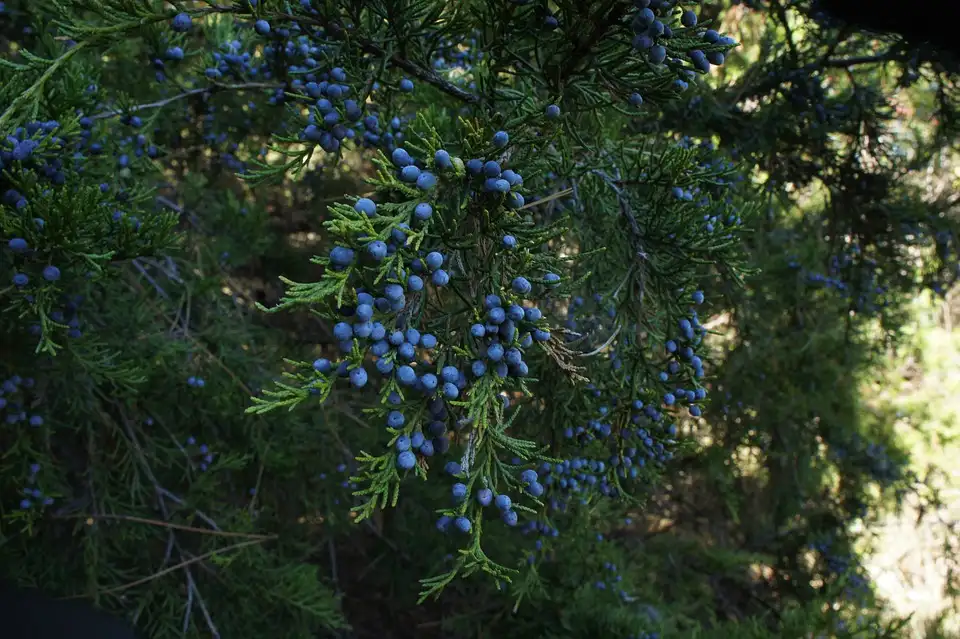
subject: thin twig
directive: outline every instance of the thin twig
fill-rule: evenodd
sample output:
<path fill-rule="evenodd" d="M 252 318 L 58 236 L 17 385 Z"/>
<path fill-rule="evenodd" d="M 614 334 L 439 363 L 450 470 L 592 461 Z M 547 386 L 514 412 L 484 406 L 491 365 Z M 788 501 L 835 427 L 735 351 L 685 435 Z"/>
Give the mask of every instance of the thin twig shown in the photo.
<path fill-rule="evenodd" d="M 220 634 L 216 626 L 213 621 L 211 616 L 196 585 L 195 581 L 189 569 L 184 566 L 184 570 L 187 577 L 189 590 L 196 594 L 197 601 L 206 622 L 214 637 L 219 638 Z"/>
<path fill-rule="evenodd" d="M 146 270 L 140 262 L 138 258 L 133 258 L 132 263 L 141 275 L 146 278 L 148 282 L 152 285 L 157 292 L 162 297 L 169 300 L 169 296 L 167 293 L 159 284 Z"/>
<path fill-rule="evenodd" d="M 260 539 L 253 539 L 237 543 L 223 548 L 210 551 L 201 555 L 192 557 L 172 566 L 161 570 L 151 575 L 116 587 L 102 590 L 92 594 L 73 595 L 61 599 L 70 600 L 115 593 L 146 583 L 184 567 L 204 560 L 218 554 L 261 543 L 266 540 Z"/>
<path fill-rule="evenodd" d="M 328 539 L 328 543 L 331 566 L 331 573 L 332 581 L 338 590 L 340 586 L 339 583 L 336 552 L 332 535 Z"/>
<path fill-rule="evenodd" d="M 613 332 L 605 342 L 595 349 L 589 352 L 580 354 L 580 357 L 589 357 L 594 356 L 602 352 L 612 343 L 619 333 L 622 327 L 620 324 L 618 324 Z"/>
<path fill-rule="evenodd" d="M 158 101 L 132 106 L 126 109 L 110 110 L 90 116 L 90 120 L 99 120 L 152 109 L 161 108 L 170 104 L 193 96 L 206 94 L 211 95 L 218 92 L 229 91 L 239 91 L 251 89 L 282 89 L 285 85 L 257 82 L 237 84 L 216 84 L 183 92 Z"/>
<path fill-rule="evenodd" d="M 161 527 L 198 533 L 226 537 L 237 537 L 253 539 L 268 539 L 275 538 L 275 535 L 265 535 L 259 534 L 224 531 L 193 527 L 164 521 L 125 515 L 96 515 L 79 514 L 66 517 L 58 517 L 64 519 L 76 519 L 83 518 L 88 519 L 111 520 L 121 520 L 148 524 Z"/>
<path fill-rule="evenodd" d="M 182 627 L 182 633 L 185 637 L 189 628 L 192 609 L 193 607 L 193 596 L 194 590 L 192 586 L 192 580 L 190 577 L 189 572 L 187 572 L 188 578 L 187 599 Z"/>
<path fill-rule="evenodd" d="M 566 196 L 574 192 L 574 188 L 567 188 L 532 202 L 526 204 L 518 209 L 516 210 L 523 210 L 549 202 Z"/>

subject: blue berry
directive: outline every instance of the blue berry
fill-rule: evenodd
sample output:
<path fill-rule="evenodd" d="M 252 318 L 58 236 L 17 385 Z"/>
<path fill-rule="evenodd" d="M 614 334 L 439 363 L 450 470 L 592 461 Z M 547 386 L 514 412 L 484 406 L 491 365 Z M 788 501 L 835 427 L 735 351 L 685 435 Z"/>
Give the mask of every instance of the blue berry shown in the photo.
<path fill-rule="evenodd" d="M 448 461 L 444 467 L 445 472 L 451 475 L 459 475 L 462 471 L 461 467 L 459 463 L 455 461 Z"/>
<path fill-rule="evenodd" d="M 387 246 L 383 241 L 377 240 L 367 245 L 368 252 L 374 260 L 381 261 L 387 256 Z"/>
<path fill-rule="evenodd" d="M 478 503 L 482 506 L 489 506 L 493 499 L 493 491 L 488 488 L 483 488 L 476 493 L 476 498 Z"/>
<path fill-rule="evenodd" d="M 416 275 L 410 275 L 407 280 L 407 286 L 410 291 L 414 292 L 418 292 L 422 290 L 424 286 L 423 279 Z"/>
<path fill-rule="evenodd" d="M 498 162 L 492 160 L 485 163 L 482 168 L 484 175 L 489 178 L 498 178 L 501 173 L 501 168 Z"/>
<path fill-rule="evenodd" d="M 392 152 L 391 157 L 392 161 L 399 167 L 405 167 L 413 163 L 413 159 L 406 150 L 401 147 L 398 147 Z"/>
<path fill-rule="evenodd" d="M 415 207 L 414 211 L 414 215 L 417 220 L 421 221 L 425 221 L 431 217 L 433 213 L 433 207 L 428 203 L 420 203 Z"/>
<path fill-rule="evenodd" d="M 485 186 L 486 190 L 502 193 L 507 193 L 510 189 L 510 185 L 508 181 L 504 179 L 495 179 L 491 178 L 486 181 Z"/>
<path fill-rule="evenodd" d="M 507 495 L 501 494 L 496 496 L 495 500 L 495 504 L 498 509 L 502 511 L 507 511 L 511 508 L 513 504 L 511 498 Z"/>
<path fill-rule="evenodd" d="M 524 179 L 520 175 L 511 169 L 507 169 L 502 172 L 501 177 L 508 182 L 509 186 L 512 187 L 522 185 Z"/>
<path fill-rule="evenodd" d="M 374 312 L 372 305 L 368 304 L 359 304 L 356 309 L 355 314 L 357 318 L 361 322 L 366 322 L 370 320 L 373 316 Z M 372 333 L 372 326 L 371 331 Z"/>
<path fill-rule="evenodd" d="M 694 303 L 698 304 L 702 304 L 704 301 L 704 293 L 698 290 L 693 293 L 692 296 Z"/>
<path fill-rule="evenodd" d="M 657 65 L 661 64 L 665 61 L 667 53 L 665 47 L 657 45 L 649 49 L 648 55 L 650 62 Z"/>
<path fill-rule="evenodd" d="M 506 146 L 509 142 L 509 135 L 504 131 L 499 131 L 494 134 L 492 141 L 493 145 L 498 148 L 502 148 Z"/>
<path fill-rule="evenodd" d="M 407 238 L 406 231 L 410 229 L 408 224 L 402 222 L 396 227 L 391 230 L 391 239 L 400 246 L 405 245 Z"/>
<path fill-rule="evenodd" d="M 681 23 L 684 27 L 691 28 L 697 25 L 697 15 L 691 10 L 687 10 L 682 13 L 681 19 Z"/>
<path fill-rule="evenodd" d="M 45 266 L 43 270 L 43 278 L 49 282 L 55 282 L 60 279 L 60 270 L 55 266 L 51 265 L 49 266 Z"/>
<path fill-rule="evenodd" d="M 351 248 L 337 246 L 332 249 L 330 253 L 330 259 L 333 264 L 341 266 L 349 265 L 354 260 L 354 252 Z"/>
<path fill-rule="evenodd" d="M 434 272 L 431 278 L 431 280 L 435 285 L 440 287 L 445 286 L 449 283 L 450 277 L 447 272 L 441 269 Z"/>
<path fill-rule="evenodd" d="M 357 388 L 361 388 L 366 385 L 368 379 L 368 375 L 365 369 L 359 367 L 352 370 L 349 375 L 351 384 Z"/>
<path fill-rule="evenodd" d="M 469 533 L 472 527 L 470 520 L 466 517 L 460 516 L 455 519 L 454 525 L 463 533 Z"/>
<path fill-rule="evenodd" d="M 630 105 L 634 107 L 640 107 L 643 103 L 643 99 L 640 94 L 635 92 L 629 97 L 629 101 Z"/>
<path fill-rule="evenodd" d="M 532 287 L 530 283 L 526 278 L 522 277 L 516 277 L 511 284 L 512 289 L 518 294 L 523 295 L 530 293 Z"/>
<path fill-rule="evenodd" d="M 430 270 L 434 271 L 443 266 L 443 254 L 438 251 L 430 251 L 424 261 Z"/>
<path fill-rule="evenodd" d="M 361 198 L 355 203 L 354 208 L 357 212 L 365 214 L 369 217 L 373 217 L 376 215 L 377 207 L 375 202 L 368 198 Z"/>
<path fill-rule="evenodd" d="M 271 28 L 269 23 L 265 20 L 262 19 L 255 22 L 254 28 L 257 33 L 262 36 L 267 36 L 270 32 Z"/>
<path fill-rule="evenodd" d="M 22 287 L 27 285 L 29 281 L 29 277 L 25 274 L 21 273 L 18 273 L 13 276 L 12 281 L 13 284 L 18 287 Z"/>
<path fill-rule="evenodd" d="M 423 172 L 416 178 L 416 186 L 422 190 L 428 190 L 432 189 L 436 186 L 437 182 L 436 176 L 428 172 Z"/>
<path fill-rule="evenodd" d="M 438 169 L 447 169 L 452 168 L 452 163 L 450 155 L 446 150 L 440 149 L 434 154 L 434 163 Z"/>
<path fill-rule="evenodd" d="M 416 352 L 413 344 L 408 343 L 404 343 L 399 346 L 397 351 L 399 359 L 403 361 L 412 361 L 415 357 Z"/>
<path fill-rule="evenodd" d="M 412 164 L 403 167 L 400 174 L 400 180 L 407 182 L 418 182 L 421 175 L 421 170 Z"/>
<path fill-rule="evenodd" d="M 437 388 L 438 382 L 437 378 L 434 374 L 430 373 L 425 373 L 420 379 L 421 384 L 425 391 L 429 393 L 433 391 Z"/>
<path fill-rule="evenodd" d="M 414 83 L 409 79 L 405 78 L 400 81 L 399 86 L 400 91 L 407 93 L 413 92 L 414 88 Z"/>
<path fill-rule="evenodd" d="M 353 335 L 353 330 L 350 324 L 343 322 L 339 322 L 334 326 L 333 333 L 335 338 L 339 341 L 346 341 L 352 339 Z"/>
<path fill-rule="evenodd" d="M 486 354 L 488 359 L 494 362 L 498 362 L 503 358 L 504 354 L 504 349 L 502 345 L 497 343 L 491 345 L 487 348 L 487 352 Z"/>
<path fill-rule="evenodd" d="M 192 26 L 192 18 L 186 13 L 179 13 L 172 19 L 171 28 L 177 32 L 185 32 L 190 30 Z"/>
<path fill-rule="evenodd" d="M 508 208 L 515 210 L 523 208 L 525 204 L 525 200 L 522 194 L 514 192 L 512 192 L 507 195 L 506 202 Z M 498 182 L 504 182 L 504 180 L 498 180 Z"/>
<path fill-rule="evenodd" d="M 515 237 L 511 235 L 505 235 L 502 239 L 502 243 L 505 248 L 512 249 L 516 247 L 517 241 Z"/>
<path fill-rule="evenodd" d="M 638 12 L 635 17 L 637 24 L 645 28 L 655 21 L 655 15 L 651 9 L 647 7 L 645 7 Z"/>
<path fill-rule="evenodd" d="M 25 252 L 28 248 L 28 245 L 25 239 L 17 237 L 11 239 L 8 243 L 8 247 L 13 251 L 19 253 Z"/>
<path fill-rule="evenodd" d="M 404 385 L 410 386 L 415 383 L 417 378 L 416 373 L 413 368 L 407 365 L 402 365 L 397 372 L 397 377 L 400 383 Z"/>
<path fill-rule="evenodd" d="M 411 446 L 411 441 L 409 436 L 403 434 L 398 437 L 395 444 L 397 451 L 401 452 L 410 450 Z"/>
<path fill-rule="evenodd" d="M 412 328 L 408 328 L 404 335 L 405 340 L 412 345 L 416 346 L 420 341 L 421 336 L 418 330 Z"/>
<path fill-rule="evenodd" d="M 416 464 L 416 457 L 414 453 L 409 450 L 405 450 L 400 452 L 397 458 L 397 463 L 400 468 L 406 470 L 412 469 Z"/>
<path fill-rule="evenodd" d="M 452 488 L 452 495 L 455 502 L 459 502 L 465 499 L 467 492 L 467 487 L 465 484 L 457 482 L 459 483 L 454 484 Z"/>
<path fill-rule="evenodd" d="M 545 110 L 545 114 L 546 118 L 551 120 L 556 119 L 560 116 L 561 112 L 559 106 L 552 104 L 547 106 Z"/>
<path fill-rule="evenodd" d="M 503 323 L 506 319 L 506 313 L 502 307 L 497 307 L 489 310 L 487 316 L 487 317 L 490 322 L 498 325 Z"/>

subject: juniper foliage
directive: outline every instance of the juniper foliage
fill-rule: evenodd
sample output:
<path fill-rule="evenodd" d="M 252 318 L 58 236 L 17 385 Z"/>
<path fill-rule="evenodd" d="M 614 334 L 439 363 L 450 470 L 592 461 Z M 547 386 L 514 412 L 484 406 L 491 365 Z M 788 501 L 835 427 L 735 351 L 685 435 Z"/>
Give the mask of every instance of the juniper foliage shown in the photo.
<path fill-rule="evenodd" d="M 888 55 L 864 56 L 868 40 L 839 26 L 799 39 L 795 33 L 819 19 L 803 6 L 770 5 L 770 21 L 738 69 L 736 41 L 720 25 L 744 8 L 708 5 L 692 17 L 672 1 L 532 2 L 493 0 L 155 2 L 52 0 L 1 3 L 0 116 L 2 415 L 2 566 L 20 582 L 124 612 L 149 636 L 310 636 L 340 633 L 383 614 L 397 636 L 422 636 L 439 615 L 445 629 L 472 637 L 482 628 L 508 636 L 802 636 L 856 622 L 880 636 L 895 636 L 903 620 L 885 621 L 857 564 L 848 522 L 885 506 L 866 497 L 877 483 L 896 496 L 919 486 L 880 424 L 864 439 L 853 382 L 899 334 L 906 302 L 921 284 L 946 288 L 955 280 L 955 200 L 932 201 L 911 181 L 952 142 L 954 80 L 933 55 L 893 45 Z M 895 92 L 877 68 L 905 68 L 904 83 L 936 81 L 941 127 L 903 157 L 891 146 Z M 717 521 L 714 546 L 669 533 L 653 534 L 643 516 L 667 512 L 690 497 Z M 758 485 L 731 462 L 749 445 L 767 474 Z M 736 333 L 710 335 L 706 317 L 732 314 Z M 369 592 L 395 592 L 398 601 L 374 601 Z M 823 199 L 797 196 L 817 187 Z"/>

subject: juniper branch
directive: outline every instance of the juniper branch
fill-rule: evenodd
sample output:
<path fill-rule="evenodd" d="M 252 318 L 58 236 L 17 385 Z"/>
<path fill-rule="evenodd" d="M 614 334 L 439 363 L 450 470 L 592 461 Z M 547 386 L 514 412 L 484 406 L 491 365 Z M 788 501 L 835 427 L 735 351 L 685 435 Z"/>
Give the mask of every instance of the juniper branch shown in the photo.
<path fill-rule="evenodd" d="M 45 84 L 57 71 L 62 66 L 85 47 L 85 43 L 80 42 L 68 49 L 51 63 L 48 67 L 32 85 L 12 100 L 9 106 L 0 117 L 0 130 L 1 132 L 7 123 L 23 105 L 34 99 L 35 95 L 42 90 Z"/>
<path fill-rule="evenodd" d="M 254 82 L 236 84 L 222 84 L 216 83 L 210 86 L 193 89 L 153 102 L 133 106 L 124 110 L 115 110 L 105 111 L 91 116 L 91 120 L 99 120 L 118 116 L 130 113 L 134 113 L 157 108 L 161 108 L 175 102 L 197 95 L 210 95 L 224 91 L 240 91 L 259 88 L 266 89 L 283 89 L 284 85 L 272 83 Z"/>

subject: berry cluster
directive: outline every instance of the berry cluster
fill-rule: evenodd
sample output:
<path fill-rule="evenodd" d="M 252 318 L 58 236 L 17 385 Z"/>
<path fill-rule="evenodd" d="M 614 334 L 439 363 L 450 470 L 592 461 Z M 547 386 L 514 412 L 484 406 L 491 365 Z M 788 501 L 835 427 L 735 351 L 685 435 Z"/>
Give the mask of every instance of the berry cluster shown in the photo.
<path fill-rule="evenodd" d="M 5 424 L 14 425 L 21 423 L 37 429 L 46 423 L 41 415 L 28 409 L 37 403 L 34 396 L 35 380 L 29 377 L 25 378 L 15 374 L 0 384 L 0 414 L 4 415 Z"/>
<path fill-rule="evenodd" d="M 30 464 L 29 473 L 27 480 L 27 485 L 22 490 L 23 498 L 19 503 L 21 510 L 29 510 L 52 505 L 55 501 L 53 497 L 44 494 L 42 490 L 36 486 L 37 476 L 41 469 L 41 465 L 37 463 Z"/>
<path fill-rule="evenodd" d="M 870 582 L 864 575 L 864 570 L 858 557 L 847 550 L 840 551 L 835 547 L 840 545 L 836 539 L 828 536 L 810 544 L 808 549 L 819 554 L 822 561 L 822 566 L 826 575 L 835 578 L 844 577 L 844 594 L 852 601 L 863 603 L 870 594 Z"/>
<path fill-rule="evenodd" d="M 905 469 L 900 462 L 890 457 L 888 449 L 885 445 L 867 441 L 859 433 L 855 433 L 844 442 L 831 442 L 831 457 L 836 460 L 849 460 L 853 463 L 864 467 L 867 476 L 883 485 L 888 485 L 904 478 Z"/>
<path fill-rule="evenodd" d="M 197 466 L 201 471 L 206 471 L 213 462 L 216 454 L 213 452 L 208 444 L 198 444 L 197 439 L 193 436 L 189 436 L 185 442 L 185 452 L 190 458 L 194 459 Z"/>
<path fill-rule="evenodd" d="M 674 8 L 675 3 L 668 0 L 636 0 L 636 10 L 630 24 L 633 34 L 632 45 L 635 50 L 643 53 L 651 64 L 657 66 L 667 63 L 677 70 L 680 76 L 674 82 L 674 86 L 682 91 L 688 89 L 687 79 L 692 77 L 693 70 L 683 68 L 681 59 L 674 56 L 678 52 L 668 48 L 675 35 L 674 29 L 663 20 L 671 21 L 670 16 Z M 698 29 L 698 17 L 693 10 L 684 10 L 681 15 L 676 36 L 684 38 L 694 36 L 702 40 L 708 52 L 695 48 L 685 52 L 695 70 L 701 73 L 710 73 L 711 65 L 722 66 L 725 60 L 725 51 L 737 45 L 735 41 L 727 36 L 721 36 L 715 29 Z M 630 104 L 636 107 L 642 105 L 642 98 L 637 92 L 629 97 Z"/>
<path fill-rule="evenodd" d="M 790 268 L 799 270 L 807 283 L 814 286 L 821 286 L 826 289 L 835 291 L 842 298 L 850 300 L 853 309 L 859 312 L 871 314 L 888 305 L 890 301 L 885 297 L 887 288 L 878 284 L 880 274 L 875 259 L 863 257 L 858 246 L 852 244 L 845 247 L 841 254 L 831 256 L 826 274 L 803 269 L 795 258 L 791 258 L 788 264 Z"/>

